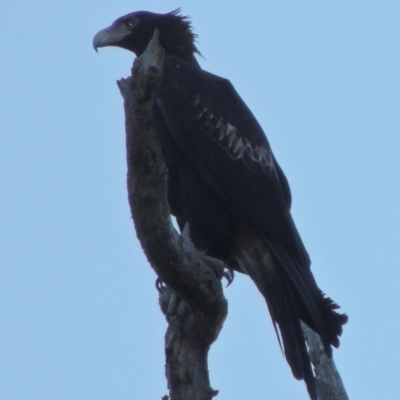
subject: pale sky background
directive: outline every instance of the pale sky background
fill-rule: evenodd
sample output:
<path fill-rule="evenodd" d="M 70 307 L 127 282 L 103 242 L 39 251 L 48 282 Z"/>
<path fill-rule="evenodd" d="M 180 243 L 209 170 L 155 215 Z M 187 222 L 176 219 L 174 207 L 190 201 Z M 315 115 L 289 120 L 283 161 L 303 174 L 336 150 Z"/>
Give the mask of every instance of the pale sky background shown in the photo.
<path fill-rule="evenodd" d="M 122 50 L 107 48 L 96 54 L 92 47 L 92 35 L 124 14 L 138 10 L 168 12 L 182 5 L 184 13 L 191 16 L 202 55 L 201 64 L 206 70 L 230 79 L 263 126 L 275 153 L 292 186 L 294 218 L 313 261 L 313 270 L 320 287 L 340 305 L 350 318 L 342 337 L 342 346 L 333 354 L 351 399 L 394 399 L 399 397 L 400 321 L 400 245 L 399 236 L 400 214 L 400 2 L 396 0 L 323 0 L 225 1 L 164 0 L 150 1 L 34 1 L 4 0 L 1 13 L 0 66 L 0 400 L 98 400 L 159 399 L 167 392 L 164 371 L 163 340 L 166 324 L 158 306 L 158 297 L 154 284 L 156 276 L 146 262 L 136 238 L 129 212 L 125 184 L 126 173 L 123 106 L 115 81 L 129 74 L 134 55 Z M 210 375 L 213 388 L 220 390 L 219 400 L 253 399 L 308 400 L 304 383 L 295 381 L 280 351 L 264 300 L 249 279 L 236 273 L 235 281 L 225 292 L 229 302 L 229 315 L 222 332 L 210 353 Z"/>

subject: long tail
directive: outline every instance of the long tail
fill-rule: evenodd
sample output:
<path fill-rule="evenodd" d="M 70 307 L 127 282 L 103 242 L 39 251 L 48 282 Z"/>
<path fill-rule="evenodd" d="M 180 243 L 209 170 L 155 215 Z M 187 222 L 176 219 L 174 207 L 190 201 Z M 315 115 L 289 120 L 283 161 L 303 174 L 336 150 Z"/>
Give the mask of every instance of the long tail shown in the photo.
<path fill-rule="evenodd" d="M 256 236 L 248 238 L 240 250 L 240 256 L 236 258 L 242 270 L 251 277 L 266 300 L 277 335 L 286 358 L 294 376 L 305 381 L 311 400 L 318 400 L 314 377 L 305 340 L 301 326 L 301 320 L 320 335 L 326 352 L 329 358 L 332 354 L 331 345 L 338 347 L 343 324 L 347 323 L 347 316 L 334 311 L 339 308 L 330 298 L 326 297 L 318 287 L 308 265 L 296 265 L 283 247 L 278 244 L 272 244 Z"/>
<path fill-rule="evenodd" d="M 268 243 L 267 246 L 273 260 L 280 282 L 286 282 L 287 288 L 286 296 L 293 297 L 297 312 L 298 317 L 319 334 L 324 345 L 325 351 L 330 358 L 332 354 L 332 350 L 331 346 L 338 348 L 340 344 L 339 337 L 342 334 L 343 326 L 348 320 L 347 315 L 336 312 L 339 307 L 336 303 L 322 292 L 317 285 L 311 271 L 309 263 L 305 265 L 297 265 L 290 256 L 280 244 L 272 244 Z"/>

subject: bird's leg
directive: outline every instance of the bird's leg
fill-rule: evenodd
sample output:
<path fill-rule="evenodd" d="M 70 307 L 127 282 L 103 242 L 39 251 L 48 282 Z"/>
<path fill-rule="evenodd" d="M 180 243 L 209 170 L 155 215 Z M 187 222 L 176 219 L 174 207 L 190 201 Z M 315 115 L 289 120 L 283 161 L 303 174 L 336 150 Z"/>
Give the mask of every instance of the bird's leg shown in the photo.
<path fill-rule="evenodd" d="M 234 276 L 234 272 L 232 268 L 231 268 L 221 260 L 209 256 L 204 253 L 202 253 L 204 260 L 213 270 L 215 274 L 220 280 L 223 278 L 227 279 L 228 282 L 227 287 L 233 282 Z M 190 227 L 187 221 L 181 234 L 187 245 L 194 247 L 193 243 L 190 236 Z"/>

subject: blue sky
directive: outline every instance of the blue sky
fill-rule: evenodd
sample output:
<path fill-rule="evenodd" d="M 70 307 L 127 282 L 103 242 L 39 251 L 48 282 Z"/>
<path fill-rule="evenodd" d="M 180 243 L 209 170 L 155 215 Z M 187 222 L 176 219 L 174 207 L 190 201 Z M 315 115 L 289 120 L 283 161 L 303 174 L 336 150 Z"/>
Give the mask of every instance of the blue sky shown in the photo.
<path fill-rule="evenodd" d="M 312 259 L 314 273 L 321 288 L 340 304 L 350 319 L 334 357 L 351 399 L 392 398 L 397 391 L 400 325 L 398 314 L 400 250 L 399 232 L 400 168 L 400 3 L 396 1 L 334 1 L 330 0 L 241 2 L 221 0 L 211 3 L 188 1 L 112 1 L 27 2 L 6 0 L 2 6 L 0 121 L 0 398 L 10 400 L 160 399 L 167 392 L 164 374 L 163 340 L 166 324 L 158 306 L 154 273 L 148 265 L 137 242 L 128 207 L 125 183 L 124 123 L 122 102 L 115 80 L 128 75 L 134 55 L 119 49 L 101 49 L 97 55 L 91 45 L 93 35 L 121 15 L 140 9 L 164 13 L 180 6 L 191 16 L 204 59 L 199 59 L 204 69 L 230 79 L 263 126 L 276 155 L 292 186 L 294 218 Z M 249 279 L 239 275 L 225 292 L 229 302 L 229 315 L 222 333 L 210 352 L 210 372 L 213 388 L 221 390 L 218 399 L 308 399 L 304 385 L 294 380 L 281 353 L 263 299 Z"/>

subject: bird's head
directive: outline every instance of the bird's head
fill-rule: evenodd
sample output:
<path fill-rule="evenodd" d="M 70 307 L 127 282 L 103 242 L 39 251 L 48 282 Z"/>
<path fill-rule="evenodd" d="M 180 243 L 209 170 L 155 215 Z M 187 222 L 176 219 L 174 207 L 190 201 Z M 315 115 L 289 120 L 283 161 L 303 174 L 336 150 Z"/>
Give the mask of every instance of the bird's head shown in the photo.
<path fill-rule="evenodd" d="M 119 18 L 108 27 L 98 32 L 93 39 L 93 45 L 96 51 L 99 47 L 116 46 L 131 51 L 139 56 L 144 52 L 148 44 L 151 39 L 155 29 L 159 29 L 159 36 L 160 44 L 168 54 L 180 57 L 190 62 L 195 61 L 195 53 L 200 54 L 195 45 L 195 41 L 196 35 L 192 32 L 191 25 L 187 17 L 180 14 L 180 8 L 171 12 L 164 14 L 160 14 L 144 11 L 140 11 L 128 14 Z"/>

